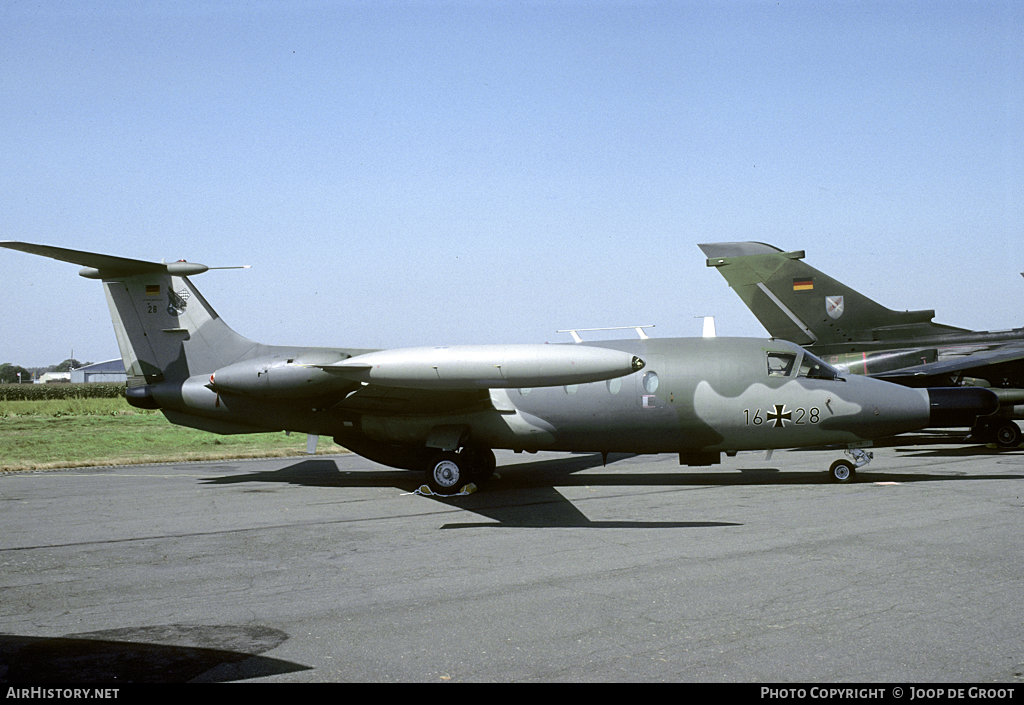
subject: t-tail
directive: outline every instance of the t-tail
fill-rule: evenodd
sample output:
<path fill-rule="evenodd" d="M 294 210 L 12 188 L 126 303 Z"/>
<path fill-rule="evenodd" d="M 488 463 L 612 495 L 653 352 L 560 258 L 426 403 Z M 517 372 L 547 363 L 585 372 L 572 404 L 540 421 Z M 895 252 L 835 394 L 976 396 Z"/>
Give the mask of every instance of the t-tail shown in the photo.
<path fill-rule="evenodd" d="M 803 262 L 804 251 L 785 252 L 771 245 L 755 242 L 730 242 L 698 245 L 707 257 L 707 266 L 715 267 L 772 336 L 807 346 L 825 347 L 861 342 L 880 341 L 963 332 L 962 329 L 932 322 L 934 311 L 894 311 L 883 306 L 835 279 Z"/>
<path fill-rule="evenodd" d="M 80 265 L 80 276 L 102 281 L 127 375 L 129 388 L 168 382 L 181 382 L 194 375 L 207 373 L 256 353 L 258 344 L 236 333 L 222 320 L 187 277 L 208 271 L 208 266 L 188 262 L 158 263 L 110 256 L 36 244 L 0 241 L 0 246 Z"/>
<path fill-rule="evenodd" d="M 80 276 L 102 281 L 128 379 L 126 394 L 128 403 L 138 408 L 158 409 L 173 423 L 222 434 L 292 430 L 316 434 L 325 422 L 318 412 L 361 385 L 332 371 L 334 365 L 366 350 L 263 345 L 238 334 L 226 324 L 188 278 L 216 268 L 189 262 L 157 263 L 22 242 L 0 241 L 2 247 L 80 265 Z"/>

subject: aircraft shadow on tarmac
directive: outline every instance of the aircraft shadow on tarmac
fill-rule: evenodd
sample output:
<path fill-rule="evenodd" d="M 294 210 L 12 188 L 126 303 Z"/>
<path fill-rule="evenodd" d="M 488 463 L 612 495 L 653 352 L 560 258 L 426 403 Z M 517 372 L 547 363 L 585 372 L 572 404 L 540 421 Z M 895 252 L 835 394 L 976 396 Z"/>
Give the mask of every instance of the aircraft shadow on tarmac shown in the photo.
<path fill-rule="evenodd" d="M 592 521 L 576 506 L 558 491 L 557 487 L 683 487 L 830 484 L 826 472 L 785 472 L 772 468 L 696 472 L 685 470 L 662 473 L 642 473 L 618 472 L 575 474 L 606 464 L 600 454 L 580 454 L 498 467 L 498 476 L 482 484 L 481 491 L 470 495 L 451 497 L 430 496 L 433 501 L 488 517 L 490 522 L 446 524 L 442 528 L 500 527 L 519 528 L 699 528 L 739 526 L 732 522 L 701 521 Z M 209 484 L 264 483 L 285 483 L 318 487 L 394 487 L 410 494 L 421 485 L 420 474 L 370 464 L 366 470 L 342 470 L 334 460 L 327 458 L 303 460 L 276 471 L 229 475 L 205 480 Z M 870 472 L 861 470 L 861 483 L 882 482 L 907 483 L 929 481 L 996 479 L 1024 479 L 1024 475 L 959 475 L 894 472 Z M 633 455 L 610 455 L 607 463 L 631 459 Z"/>
<path fill-rule="evenodd" d="M 220 626 L 164 625 L 67 635 L 54 638 L 34 637 L 0 634 L 0 682 L 42 684 L 111 683 L 227 682 L 305 670 L 310 667 L 259 655 L 279 645 L 288 638 L 285 633 L 268 627 L 252 626 Z"/>
<path fill-rule="evenodd" d="M 891 449 L 898 455 L 905 458 L 933 458 L 937 460 L 958 460 L 974 458 L 990 458 L 994 460 L 1013 459 L 1024 461 L 1024 445 L 1014 448 L 1000 448 L 994 445 L 971 441 L 967 436 L 948 434 L 937 435 L 931 434 L 908 434 L 904 436 L 878 441 L 873 445 L 875 449 L 886 448 Z M 897 481 L 904 482 L 958 480 L 1024 479 L 1022 475 L 1001 474 L 996 475 L 958 474 L 929 475 L 917 472 L 910 474 L 900 474 L 882 469 L 878 473 L 868 470 L 858 471 L 861 481 Z M 820 449 L 793 449 L 792 453 L 820 452 Z"/>
<path fill-rule="evenodd" d="M 988 457 L 997 458 L 1006 457 L 1024 458 L 1024 448 L 999 448 L 982 444 L 961 444 L 949 443 L 947 447 L 942 444 L 933 444 L 926 448 L 912 446 L 902 447 L 897 446 L 895 450 L 901 454 L 909 454 L 909 457 L 928 457 L 957 459 L 955 458 Z"/>
<path fill-rule="evenodd" d="M 515 464 L 507 474 L 499 466 L 498 476 L 485 482 L 481 491 L 473 494 L 448 497 L 433 495 L 426 498 L 458 509 L 469 511 L 490 518 L 491 522 L 447 524 L 441 528 L 496 527 L 541 528 L 568 527 L 597 528 L 695 528 L 739 525 L 731 522 L 686 521 L 592 521 L 558 491 L 557 486 L 628 485 L 675 485 L 678 475 L 632 477 L 621 473 L 574 478 L 573 473 L 604 464 L 600 454 L 588 454 L 550 460 Z M 332 459 L 308 459 L 275 471 L 226 476 L 206 480 L 206 484 L 229 484 L 255 482 L 280 482 L 319 487 L 393 487 L 410 494 L 422 485 L 422 477 L 418 473 L 384 468 L 371 464 L 367 470 L 342 471 Z M 633 456 L 609 456 L 609 462 Z"/>

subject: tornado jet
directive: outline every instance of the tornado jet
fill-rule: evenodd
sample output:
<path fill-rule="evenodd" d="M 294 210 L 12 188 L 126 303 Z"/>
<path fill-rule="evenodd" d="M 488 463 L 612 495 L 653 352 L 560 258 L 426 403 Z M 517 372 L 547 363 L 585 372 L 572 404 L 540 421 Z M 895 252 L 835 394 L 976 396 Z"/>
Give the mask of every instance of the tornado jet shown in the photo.
<path fill-rule="evenodd" d="M 187 261 L 160 263 L 7 240 L 0 246 L 79 265 L 81 276 L 102 282 L 128 378 L 125 398 L 134 407 L 160 410 L 170 422 L 219 434 L 290 432 L 308 434 L 312 446 L 321 435 L 375 463 L 418 472 L 435 494 L 452 494 L 470 482 L 483 482 L 495 472 L 495 448 L 521 452 L 550 451 L 678 455 L 680 464 L 704 466 L 720 463 L 722 453 L 820 446 L 846 448 L 850 457 L 836 460 L 828 470 L 834 481 L 849 482 L 870 455 L 862 449 L 874 440 L 937 425 L 968 425 L 996 408 L 997 398 L 985 389 L 915 389 L 841 372 L 797 345 L 783 340 L 714 337 L 619 340 L 549 344 L 431 346 L 382 350 L 344 347 L 298 347 L 265 345 L 239 335 L 223 321 L 191 281 L 212 268 Z"/>

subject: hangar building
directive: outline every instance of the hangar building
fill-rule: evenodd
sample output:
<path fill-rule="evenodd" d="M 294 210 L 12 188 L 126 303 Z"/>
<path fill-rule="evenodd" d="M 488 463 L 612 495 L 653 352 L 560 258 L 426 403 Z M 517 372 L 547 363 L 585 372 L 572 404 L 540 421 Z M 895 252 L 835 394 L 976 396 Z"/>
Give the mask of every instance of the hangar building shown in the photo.
<path fill-rule="evenodd" d="M 117 359 L 91 364 L 71 371 L 71 383 L 95 382 L 113 382 L 126 383 L 127 377 L 122 359 Z"/>

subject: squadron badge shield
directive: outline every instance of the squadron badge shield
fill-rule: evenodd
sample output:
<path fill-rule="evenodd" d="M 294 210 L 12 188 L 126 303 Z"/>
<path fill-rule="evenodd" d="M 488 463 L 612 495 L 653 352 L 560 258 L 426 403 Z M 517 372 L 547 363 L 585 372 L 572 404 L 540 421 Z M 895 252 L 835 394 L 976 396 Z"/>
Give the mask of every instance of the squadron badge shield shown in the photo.
<path fill-rule="evenodd" d="M 837 319 L 841 317 L 844 311 L 844 296 L 825 296 L 825 306 L 827 314 L 833 319 Z"/>
<path fill-rule="evenodd" d="M 168 291 L 169 301 L 168 302 L 167 313 L 172 316 L 178 316 L 183 313 L 187 306 L 187 301 L 190 295 L 187 289 L 184 289 L 176 295 L 173 291 Z"/>

